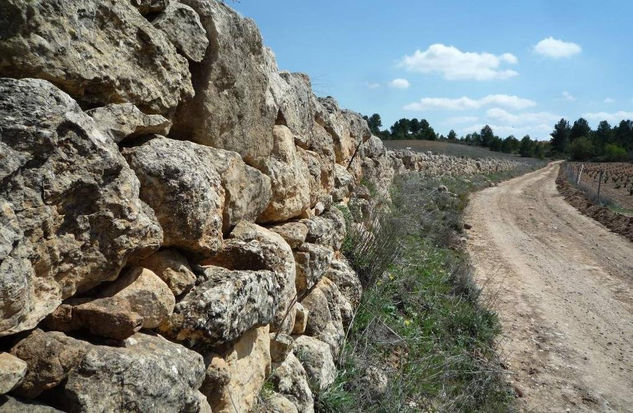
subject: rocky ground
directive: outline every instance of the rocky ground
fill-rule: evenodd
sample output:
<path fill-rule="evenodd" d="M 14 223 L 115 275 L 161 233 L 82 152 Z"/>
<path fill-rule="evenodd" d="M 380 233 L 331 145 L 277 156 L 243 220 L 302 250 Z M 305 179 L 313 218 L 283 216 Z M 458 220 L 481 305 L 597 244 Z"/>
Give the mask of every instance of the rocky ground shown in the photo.
<path fill-rule="evenodd" d="M 0 7 L 5 23 L 0 33 L 0 389 L 0 411 L 72 411 L 239 412 L 251 410 L 264 383 L 272 383 L 271 411 L 312 412 L 314 396 L 332 383 L 344 330 L 361 293 L 358 279 L 340 251 L 347 227 L 337 204 L 347 205 L 358 224 L 368 219 L 372 196 L 366 184 L 385 192 L 394 176 L 413 169 L 430 175 L 488 173 L 516 168 L 516 161 L 463 159 L 437 155 L 386 151 L 359 114 L 339 108 L 334 98 L 316 98 L 307 75 L 278 71 L 272 51 L 264 47 L 256 25 L 216 0 L 32 1 L 6 0 Z"/>

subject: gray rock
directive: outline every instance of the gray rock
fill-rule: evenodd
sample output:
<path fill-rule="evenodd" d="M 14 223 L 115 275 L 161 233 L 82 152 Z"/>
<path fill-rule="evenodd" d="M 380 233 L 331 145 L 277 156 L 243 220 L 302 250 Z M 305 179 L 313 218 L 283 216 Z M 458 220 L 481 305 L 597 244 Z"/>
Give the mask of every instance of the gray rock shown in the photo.
<path fill-rule="evenodd" d="M 342 258 L 333 260 L 330 267 L 325 275 L 328 279 L 332 280 L 337 286 L 340 291 L 353 307 L 357 307 L 359 304 L 362 297 L 362 286 L 360 280 L 354 270 L 349 265 L 346 259 L 343 256 Z"/>
<path fill-rule="evenodd" d="M 200 62 L 204 58 L 206 50 L 209 44 L 206 31 L 202 25 L 198 14 L 190 7 L 184 4 L 177 2 L 171 2 L 161 14 L 152 21 L 153 25 L 164 32 L 179 52 L 189 59 L 195 62 Z"/>
<path fill-rule="evenodd" d="M 335 186 L 332 195 L 336 203 L 343 200 L 349 196 L 351 186 L 353 183 L 353 177 L 347 170 L 344 166 L 337 164 L 335 165 L 334 186 Z"/>
<path fill-rule="evenodd" d="M 308 233 L 306 237 L 306 242 L 332 247 L 335 251 L 340 249 L 346 234 L 346 227 L 344 215 L 338 208 L 334 207 L 328 210 L 321 215 L 306 219 L 300 221 L 308 227 Z"/>
<path fill-rule="evenodd" d="M 296 344 L 296 354 L 297 358 L 305 369 L 310 389 L 314 392 L 318 393 L 324 390 L 333 383 L 336 377 L 336 369 L 329 345 L 313 337 L 304 335 L 298 337 L 295 342 Z"/>
<path fill-rule="evenodd" d="M 306 225 L 300 222 L 289 222 L 284 224 L 276 225 L 269 229 L 281 235 L 284 240 L 289 244 L 291 248 L 297 248 L 302 245 L 305 241 L 308 231 L 308 229 Z"/>
<path fill-rule="evenodd" d="M 30 1 L 25 3 L 21 0 L 6 0 L 3 5 L 3 14 L 9 24 L 4 26 L 0 46 L 0 76 L 42 78 L 50 81 L 79 101 L 92 105 L 131 102 L 145 112 L 167 114 L 175 109 L 180 99 L 194 96 L 187 60 L 179 54 L 163 32 L 153 27 L 128 1 L 108 0 L 84 0 L 80 1 L 46 0 Z"/>
<path fill-rule="evenodd" d="M 79 291 L 85 291 L 106 280 L 114 279 L 128 261 L 145 257 L 158 248 L 163 238 L 162 231 L 153 213 L 139 198 L 139 182 L 112 140 L 99 131 L 91 118 L 83 113 L 74 101 L 47 81 L 31 79 L 20 80 L 0 79 L 0 177 L 0 332 L 0 336 L 31 329 L 65 299 Z"/>
<path fill-rule="evenodd" d="M 331 248 L 306 242 L 294 252 L 294 256 L 297 269 L 296 274 L 296 289 L 300 294 L 311 288 L 318 282 L 328 269 L 334 256 L 334 252 Z"/>
<path fill-rule="evenodd" d="M 160 115 L 147 115 L 142 112 L 134 105 L 130 103 L 122 104 L 111 104 L 86 111 L 95 121 L 99 130 L 106 134 L 110 134 L 116 143 L 120 143 L 126 139 L 146 135 L 153 134 L 168 135 L 172 122 Z"/>
<path fill-rule="evenodd" d="M 123 154 L 141 182 L 140 197 L 153 208 L 164 231 L 164 245 L 168 247 L 177 247 L 201 256 L 211 255 L 221 249 L 223 216 L 225 192 L 221 185 L 221 178 L 212 165 L 207 162 L 208 152 L 205 147 L 189 142 L 177 141 L 157 136 L 142 145 L 124 149 Z"/>
<path fill-rule="evenodd" d="M 161 326 L 161 330 L 176 340 L 182 341 L 187 340 L 193 343 L 200 341 L 212 344 L 220 344 L 234 340 L 251 328 L 268 324 L 273 320 L 279 301 L 279 286 L 276 281 L 276 274 L 269 270 L 249 271 L 233 271 L 218 267 L 209 266 L 204 268 L 204 280 L 197 285 L 176 305 L 174 313 L 168 321 Z"/>
<path fill-rule="evenodd" d="M 90 346 L 82 361 L 69 373 L 67 381 L 64 385 L 65 401 L 71 411 L 83 411 L 87 412 L 100 411 L 179 412 L 198 412 L 200 408 L 200 399 L 197 390 L 201 385 L 204 378 L 204 363 L 201 355 L 182 346 L 168 341 L 160 336 L 152 336 L 139 333 L 125 340 L 123 347 Z"/>
<path fill-rule="evenodd" d="M 20 359 L 8 353 L 0 353 L 0 395 L 4 394 L 9 392 L 19 385 L 26 375 L 27 369 L 27 363 Z"/>
<path fill-rule="evenodd" d="M 0 398 L 0 413 L 16 413 L 20 412 L 39 413 L 63 413 L 62 411 L 46 405 L 39 403 L 26 400 L 22 400 L 8 395 L 2 395 Z"/>
<path fill-rule="evenodd" d="M 167 7 L 171 0 L 131 0 L 132 5 L 136 7 L 141 14 L 145 15 L 151 13 L 155 13 L 163 11 Z"/>
<path fill-rule="evenodd" d="M 196 276 L 192 271 L 186 258 L 175 249 L 162 249 L 139 263 L 139 265 L 152 271 L 162 279 L 169 287 L 176 297 L 187 291 L 195 284 Z"/>
<path fill-rule="evenodd" d="M 314 401 L 313 394 L 308 383 L 307 373 L 301 363 L 293 353 L 290 353 L 282 363 L 275 363 L 273 366 L 273 372 L 270 379 L 273 384 L 276 391 L 292 402 L 299 412 L 306 413 L 310 413 L 314 412 Z"/>

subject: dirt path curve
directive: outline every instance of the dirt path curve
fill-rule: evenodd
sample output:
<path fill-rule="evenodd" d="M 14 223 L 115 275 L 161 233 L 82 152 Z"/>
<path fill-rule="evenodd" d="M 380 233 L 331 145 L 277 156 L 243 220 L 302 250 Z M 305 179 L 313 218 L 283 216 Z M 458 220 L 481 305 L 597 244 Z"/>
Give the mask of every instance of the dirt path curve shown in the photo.
<path fill-rule="evenodd" d="M 559 165 L 554 163 L 540 170 L 487 189 L 473 195 L 466 214 L 467 222 L 471 224 L 469 247 L 477 273 L 478 283 L 483 286 L 485 299 L 498 311 L 504 332 L 499 344 L 513 384 L 522 397 L 518 399 L 520 410 L 532 412 L 572 412 L 595 411 L 633 412 L 633 243 L 613 233 L 567 204 L 557 191 L 555 183 Z"/>

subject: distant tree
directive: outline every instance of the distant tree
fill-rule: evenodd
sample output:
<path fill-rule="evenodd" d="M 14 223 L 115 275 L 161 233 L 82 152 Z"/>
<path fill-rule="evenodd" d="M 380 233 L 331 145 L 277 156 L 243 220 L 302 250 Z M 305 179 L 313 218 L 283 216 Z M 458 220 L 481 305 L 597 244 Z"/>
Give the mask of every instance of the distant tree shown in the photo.
<path fill-rule="evenodd" d="M 522 157 L 530 157 L 534 155 L 534 143 L 531 139 L 529 135 L 525 135 L 520 142 L 519 153 Z"/>
<path fill-rule="evenodd" d="M 569 144 L 569 136 L 571 129 L 568 121 L 563 118 L 555 125 L 554 130 L 550 135 L 552 137 L 551 142 L 552 151 L 556 154 L 565 154 L 567 151 L 567 147 Z"/>
<path fill-rule="evenodd" d="M 597 129 L 592 134 L 592 139 L 595 150 L 597 155 L 602 155 L 605 151 L 605 145 L 613 143 L 613 132 L 611 127 L 609 123 L 605 120 L 600 122 Z"/>
<path fill-rule="evenodd" d="M 421 123 L 418 119 L 414 118 L 409 121 L 409 130 L 411 134 L 414 139 L 421 139 L 419 138 L 419 134 L 421 127 Z"/>
<path fill-rule="evenodd" d="M 494 133 L 492 129 L 489 125 L 485 125 L 481 130 L 480 134 L 481 136 L 481 145 L 487 147 L 491 147 L 491 145 L 495 137 Z"/>
<path fill-rule="evenodd" d="M 628 160 L 628 154 L 626 150 L 622 147 L 618 145 L 614 144 L 607 144 L 605 147 L 604 153 L 606 161 L 615 162 L 623 162 Z"/>
<path fill-rule="evenodd" d="M 403 118 L 395 122 L 391 127 L 391 135 L 392 139 L 400 139 L 400 140 L 409 138 L 410 128 L 410 119 Z"/>
<path fill-rule="evenodd" d="M 447 137 L 447 138 L 449 141 L 453 141 L 457 140 L 457 135 L 454 130 L 451 129 L 448 134 Z"/>
<path fill-rule="evenodd" d="M 573 142 L 574 140 L 580 137 L 587 137 L 591 136 L 591 128 L 588 123 L 584 118 L 580 118 L 575 121 L 570 131 L 569 136 L 569 143 Z"/>
<path fill-rule="evenodd" d="M 586 161 L 591 159 L 595 154 L 595 149 L 590 139 L 586 136 L 582 136 L 577 138 L 569 144 L 569 153 L 572 160 L 577 161 Z"/>
<path fill-rule="evenodd" d="M 367 122 L 370 129 L 373 134 L 379 136 L 381 133 L 382 122 L 381 117 L 379 114 L 375 113 L 369 117 L 365 116 L 363 117 Z"/>
<path fill-rule="evenodd" d="M 514 153 L 518 151 L 519 150 L 520 142 L 512 135 L 509 136 L 503 140 L 503 145 L 502 143 L 501 151 L 505 153 Z"/>
<path fill-rule="evenodd" d="M 629 151 L 633 151 L 633 122 L 630 120 L 622 120 L 619 125 L 613 128 L 613 142 Z"/>

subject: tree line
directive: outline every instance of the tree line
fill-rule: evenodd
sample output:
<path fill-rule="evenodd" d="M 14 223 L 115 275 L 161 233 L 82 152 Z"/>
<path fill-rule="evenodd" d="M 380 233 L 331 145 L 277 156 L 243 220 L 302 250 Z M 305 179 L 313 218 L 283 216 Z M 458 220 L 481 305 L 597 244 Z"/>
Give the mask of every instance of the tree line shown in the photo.
<path fill-rule="evenodd" d="M 374 114 L 370 116 L 363 116 L 373 134 L 384 140 L 404 140 L 408 139 L 419 140 L 439 140 L 475 146 L 487 147 L 494 151 L 520 155 L 524 157 L 532 157 L 543 158 L 549 153 L 549 143 L 533 140 L 528 134 L 520 140 L 511 135 L 503 139 L 496 135 L 490 126 L 486 125 L 480 131 L 458 137 L 455 131 L 451 130 L 447 135 L 437 134 L 426 119 L 414 119 L 403 118 L 397 121 L 388 129 L 382 129 L 382 121 L 379 114 Z"/>
<path fill-rule="evenodd" d="M 584 118 L 580 118 L 571 125 L 566 119 L 561 119 L 555 126 L 551 136 L 551 148 L 553 156 L 564 157 L 579 161 L 628 161 L 633 160 L 633 120 L 622 120 L 618 125 L 613 127 L 606 121 L 601 121 L 594 131 Z"/>

